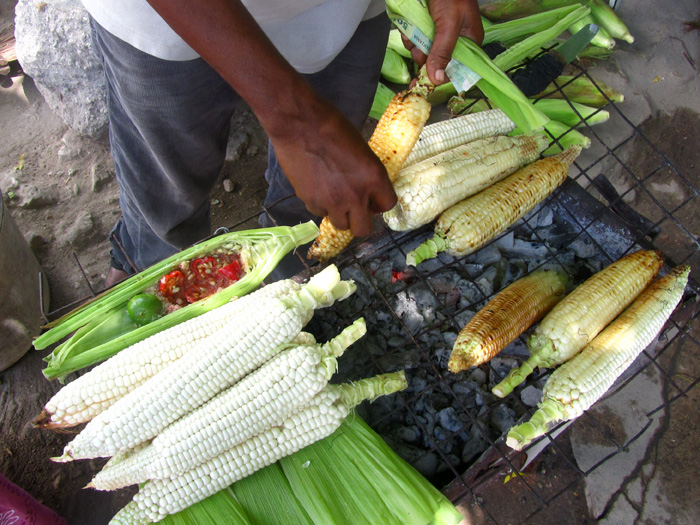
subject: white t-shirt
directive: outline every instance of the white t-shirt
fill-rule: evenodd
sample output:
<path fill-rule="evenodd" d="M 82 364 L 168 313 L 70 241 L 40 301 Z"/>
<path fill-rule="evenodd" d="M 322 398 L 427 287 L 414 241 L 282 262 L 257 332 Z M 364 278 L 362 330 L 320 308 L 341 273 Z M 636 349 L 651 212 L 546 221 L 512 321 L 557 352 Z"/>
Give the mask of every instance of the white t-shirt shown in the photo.
<path fill-rule="evenodd" d="M 313 73 L 321 70 L 340 52 L 351 38 L 360 22 L 378 15 L 386 8 L 383 0 L 241 0 L 278 50 L 295 69 L 302 73 Z M 145 0 L 82 0 L 83 4 L 92 17 L 109 32 L 140 50 L 159 58 L 178 61 L 195 59 L 199 55 L 178 36 Z M 196 10 L 196 2 L 191 9 Z"/>

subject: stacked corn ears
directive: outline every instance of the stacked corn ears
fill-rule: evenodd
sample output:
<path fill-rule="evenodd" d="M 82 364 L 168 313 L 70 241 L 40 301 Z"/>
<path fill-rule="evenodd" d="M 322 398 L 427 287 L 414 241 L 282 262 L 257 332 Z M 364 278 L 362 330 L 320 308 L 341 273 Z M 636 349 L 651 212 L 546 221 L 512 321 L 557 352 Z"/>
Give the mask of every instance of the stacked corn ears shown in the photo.
<path fill-rule="evenodd" d="M 400 390 L 407 385 L 402 373 L 389 374 L 347 385 L 327 385 L 342 352 L 365 333 L 364 321 L 360 318 L 332 340 L 320 345 L 302 330 L 317 308 L 326 307 L 353 294 L 355 287 L 351 281 L 341 281 L 337 268 L 331 265 L 302 285 L 284 280 L 226 305 L 228 311 L 219 309 L 176 327 L 161 334 L 162 339 L 150 338 L 116 356 L 59 391 L 46 406 L 39 422 L 48 427 L 66 427 L 89 421 L 56 461 L 104 457 L 112 458 L 88 486 L 104 491 L 146 482 L 132 502 L 113 518 L 115 523 L 154 522 L 207 497 L 243 477 L 332 433 L 358 402 Z M 203 328 L 209 320 L 213 329 Z"/>
<path fill-rule="evenodd" d="M 574 357 L 563 364 L 550 375 L 543 390 L 543 400 L 530 420 L 511 429 L 507 437 L 507 444 L 518 451 L 547 432 L 554 423 L 575 419 L 602 397 L 615 381 L 633 362 L 642 351 L 656 338 L 682 298 L 687 283 L 690 270 L 689 266 L 679 266 L 649 285 L 628 308 L 595 337 Z"/>

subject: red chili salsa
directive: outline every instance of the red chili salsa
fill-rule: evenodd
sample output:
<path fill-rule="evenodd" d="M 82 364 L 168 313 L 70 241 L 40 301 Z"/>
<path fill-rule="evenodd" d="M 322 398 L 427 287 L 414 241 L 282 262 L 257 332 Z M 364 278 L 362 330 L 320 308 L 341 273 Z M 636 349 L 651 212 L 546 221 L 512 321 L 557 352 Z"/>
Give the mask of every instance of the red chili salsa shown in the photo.
<path fill-rule="evenodd" d="M 244 265 L 240 258 L 237 254 L 218 253 L 213 255 L 201 257 L 181 263 L 178 268 L 163 276 L 159 281 L 157 294 L 163 301 L 167 305 L 178 307 L 184 306 L 209 296 L 221 289 L 225 288 L 239 280 L 245 273 Z"/>

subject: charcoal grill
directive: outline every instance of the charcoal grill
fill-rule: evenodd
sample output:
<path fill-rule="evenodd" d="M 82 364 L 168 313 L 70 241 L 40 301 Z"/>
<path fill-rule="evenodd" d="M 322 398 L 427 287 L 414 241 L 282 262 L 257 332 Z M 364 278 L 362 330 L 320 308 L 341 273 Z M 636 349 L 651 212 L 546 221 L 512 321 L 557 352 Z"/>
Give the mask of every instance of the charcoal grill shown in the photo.
<path fill-rule="evenodd" d="M 598 135 L 606 124 L 584 130 L 594 143 L 571 168 L 567 182 L 530 214 L 477 253 L 458 259 L 444 254 L 415 268 L 405 267 L 405 254 L 433 233 L 430 226 L 400 235 L 380 225 L 377 233 L 362 242 L 356 242 L 334 262 L 344 276 L 358 282 L 358 293 L 344 302 L 317 313 L 309 327 L 320 339 L 329 339 L 361 315 L 368 321 L 368 333 L 341 358 L 338 378 L 349 380 L 405 368 L 410 382 L 407 391 L 359 408 L 360 414 L 398 452 L 452 499 L 481 521 L 508 523 L 526 521 L 567 493 L 602 464 L 631 446 L 645 430 L 622 441 L 589 411 L 572 425 L 593 425 L 614 451 L 587 469 L 579 467 L 569 448 L 557 438 L 570 424 L 562 424 L 518 454 L 505 446 L 503 438 L 509 426 L 531 415 L 548 371 L 538 371 L 502 401 L 489 393 L 491 387 L 528 354 L 522 336 L 489 363 L 457 375 L 445 369 L 452 342 L 465 322 L 493 295 L 515 279 L 540 267 L 555 267 L 567 273 L 576 284 L 627 253 L 640 248 L 662 250 L 668 266 L 690 264 L 692 269 L 686 296 L 658 339 L 644 352 L 606 395 L 613 395 L 645 370 L 656 367 L 670 388 L 666 401 L 646 413 L 646 419 L 695 388 L 698 377 L 677 378 L 664 364 L 663 354 L 683 345 L 683 352 L 699 355 L 698 340 L 686 326 L 697 317 L 700 265 L 698 239 L 685 227 L 684 220 L 698 205 L 698 188 L 611 102 L 606 108 L 629 132 L 618 142 Z M 558 457 L 558 483 L 554 486 L 528 474 L 526 466 L 543 449 L 553 450 Z M 661 176 L 682 188 L 682 201 L 669 201 L 666 194 L 655 189 Z M 232 230 L 256 227 L 257 214 L 228 227 Z M 516 513 L 512 515 L 503 508 L 508 497 L 515 498 Z M 626 203 L 634 191 L 641 210 Z M 647 160 L 642 172 L 635 161 L 642 155 Z M 317 270 L 302 259 L 309 273 Z M 589 75 L 582 68 L 577 75 Z M 274 206 L 261 212 L 270 214 Z"/>

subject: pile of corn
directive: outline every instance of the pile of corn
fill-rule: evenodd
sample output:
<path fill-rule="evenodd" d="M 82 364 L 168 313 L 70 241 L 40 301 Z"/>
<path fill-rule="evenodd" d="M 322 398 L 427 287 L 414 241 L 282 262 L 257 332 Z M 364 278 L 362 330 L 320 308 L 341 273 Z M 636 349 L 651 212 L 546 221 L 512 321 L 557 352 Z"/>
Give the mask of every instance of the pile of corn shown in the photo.
<path fill-rule="evenodd" d="M 341 280 L 336 266 L 329 266 L 302 286 L 291 280 L 277 282 L 213 311 L 177 325 L 128 348 L 65 386 L 47 403 L 39 420 L 45 427 L 64 428 L 87 423 L 55 461 L 62 462 L 101 457 L 111 458 L 87 486 L 99 490 L 113 490 L 139 483 L 139 493 L 113 518 L 112 523 L 140 523 L 155 522 L 201 501 L 249 475 L 336 432 L 358 403 L 402 390 L 407 384 L 402 371 L 345 384 L 328 384 L 345 349 L 366 332 L 362 317 L 323 345 L 302 330 L 317 308 L 324 308 L 353 294 L 355 283 Z M 426 523 L 438 512 L 453 517 L 446 522 L 454 522 L 458 513 L 435 491 L 422 506 L 421 513 L 431 511 Z M 420 476 L 407 477 L 406 483 L 418 489 Z"/>

